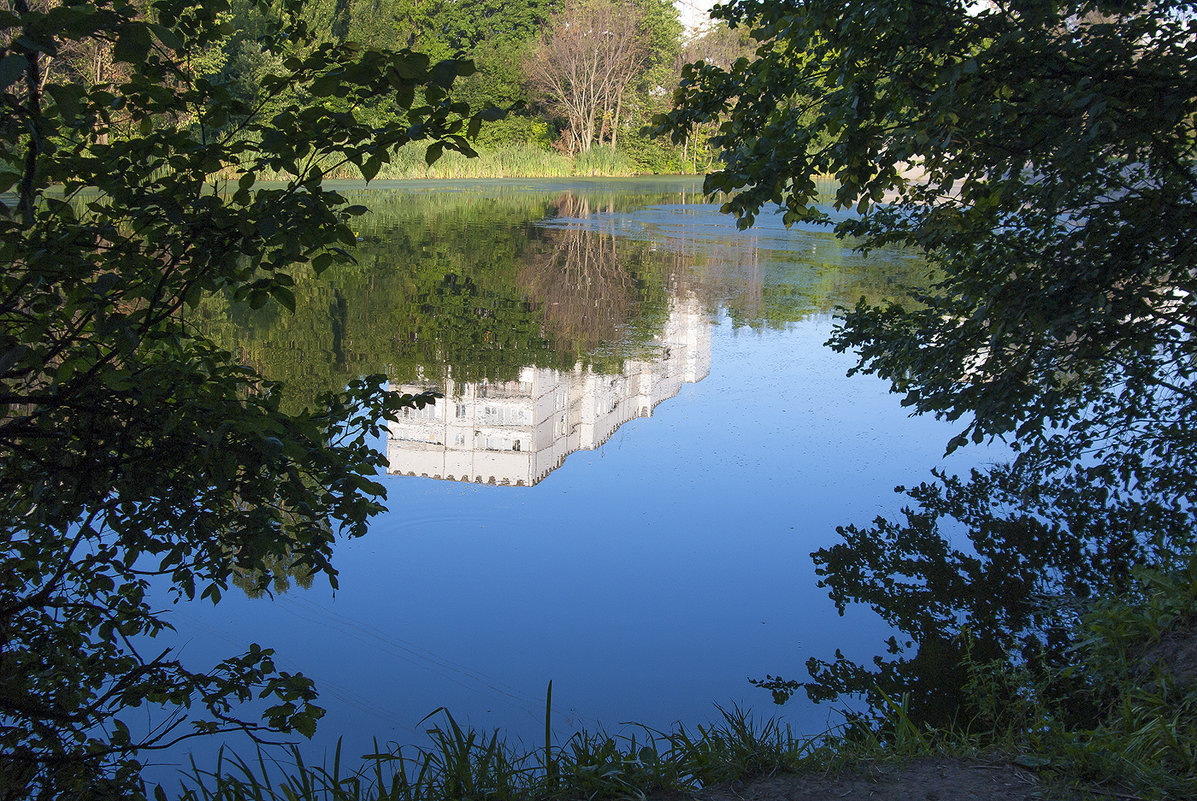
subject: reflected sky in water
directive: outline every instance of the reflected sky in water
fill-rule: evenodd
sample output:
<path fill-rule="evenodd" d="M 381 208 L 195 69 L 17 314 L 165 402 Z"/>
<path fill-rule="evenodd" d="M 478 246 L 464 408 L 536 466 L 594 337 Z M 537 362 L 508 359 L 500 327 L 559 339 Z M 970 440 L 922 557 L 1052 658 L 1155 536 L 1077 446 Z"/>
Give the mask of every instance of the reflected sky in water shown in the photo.
<path fill-rule="evenodd" d="M 254 641 L 276 647 L 279 667 L 314 677 L 328 711 L 311 749 L 315 754 L 344 736 L 347 756 L 371 751 L 371 739 L 421 742 L 422 717 L 446 706 L 460 723 L 505 730 L 533 745 L 543 737 L 544 692 L 552 679 L 555 730 L 563 740 L 574 728 L 634 721 L 656 728 L 705 722 L 717 715 L 714 705 L 738 703 L 783 718 L 804 734 L 826 729 L 831 712 L 797 697 L 781 709 L 746 680 L 770 673 L 801 679 L 809 656 L 867 659 L 888 635 L 866 610 L 840 617 L 815 576 L 809 552 L 834 542 L 836 525 L 867 522 L 902 505 L 893 487 L 926 479 L 954 430 L 930 419 L 911 419 L 879 380 L 844 377 L 853 361 L 822 346 L 832 331 L 831 308 L 865 294 L 875 298 L 921 268 L 906 253 L 882 251 L 866 263 L 824 232 L 784 230 L 773 216 L 742 233 L 713 206 L 694 204 L 695 183 L 638 181 L 634 184 L 483 184 L 475 202 L 458 207 L 421 185 L 364 196 L 404 211 L 364 230 L 361 276 L 313 293 L 292 321 L 250 324 L 233 308 L 227 317 L 252 333 L 238 346 L 259 369 L 318 376 L 319 369 L 270 364 L 279 340 L 295 343 L 309 301 L 314 327 L 340 313 L 339 345 L 313 334 L 310 348 L 342 361 L 344 372 L 387 370 L 397 388 L 431 384 L 462 389 L 472 415 L 486 414 L 478 388 L 497 387 L 539 398 L 513 425 L 549 424 L 540 444 L 556 440 L 555 413 L 586 397 L 585 375 L 609 384 L 659 368 L 681 324 L 700 366 L 641 415 L 641 400 L 628 404 L 632 413 L 590 438 L 596 446 L 552 451 L 553 467 L 522 488 L 388 474 L 388 508 L 365 538 L 338 546 L 341 588 L 334 594 L 323 584 L 254 601 L 231 591 L 217 607 L 198 603 L 172 610 L 186 658 L 205 662 Z M 431 297 L 469 298 L 469 311 L 513 330 L 531 319 L 525 339 L 494 350 L 485 331 L 440 334 Z M 457 433 L 478 430 L 483 452 L 512 454 L 511 442 L 475 423 L 453 427 L 461 400 L 441 401 L 438 458 L 447 459 Z M 603 292 L 552 283 L 575 268 L 553 258 L 593 236 L 609 238 L 609 260 L 574 271 Z M 413 263 L 421 196 L 438 246 L 430 268 Z M 486 260 L 462 243 L 469 227 L 484 229 L 494 264 L 509 260 L 496 278 L 482 272 Z M 438 374 L 427 353 L 490 358 L 486 371 L 457 362 Z M 579 342 L 601 355 L 570 371 Z M 578 296 L 591 305 L 554 316 L 553 307 Z M 409 310 L 390 311 L 401 289 L 416 298 Z M 425 436 L 410 426 L 391 443 Z M 534 360 L 526 365 L 505 362 L 514 351 Z M 518 451 L 526 461 L 538 448 L 530 439 Z M 592 323 L 606 333 L 596 339 L 582 328 Z M 442 240 L 456 230 L 460 253 Z M 491 208 L 499 219 L 482 220 L 480 208 Z M 645 397 L 638 384 L 625 397 Z"/>

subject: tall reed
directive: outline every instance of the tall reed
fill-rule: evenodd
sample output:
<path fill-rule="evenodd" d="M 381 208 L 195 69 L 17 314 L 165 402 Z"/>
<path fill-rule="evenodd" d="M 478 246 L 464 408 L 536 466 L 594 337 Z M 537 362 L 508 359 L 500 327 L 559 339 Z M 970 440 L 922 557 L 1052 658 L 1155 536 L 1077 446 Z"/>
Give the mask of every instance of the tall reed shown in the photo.
<path fill-rule="evenodd" d="M 528 144 L 507 144 L 478 149 L 478 156 L 470 159 L 456 152 L 446 152 L 431 166 L 425 162 L 425 145 L 414 143 L 400 148 L 392 155 L 389 163 L 383 165 L 376 178 L 391 180 L 419 180 L 502 178 L 563 178 L 583 176 L 619 177 L 635 175 L 639 172 L 626 155 L 607 147 L 595 148 L 572 157 Z M 329 178 L 359 180 L 363 177 L 354 165 L 342 165 L 329 174 Z M 272 174 L 264 172 L 258 176 L 265 180 L 279 180 L 291 177 L 282 173 Z"/>
<path fill-rule="evenodd" d="M 461 725 L 443 708 L 429 715 L 442 721 L 429 730 L 430 743 L 424 747 L 392 746 L 364 756 L 365 765 L 351 774 L 344 771 L 339 743 L 330 765 L 313 766 L 305 762 L 297 747 L 273 759 L 260 751 L 253 763 L 224 750 L 211 771 L 193 765 L 185 779 L 180 801 L 482 801 L 510 801 L 633 798 L 660 791 L 683 792 L 717 781 L 747 778 L 780 770 L 798 770 L 817 750 L 818 738 L 798 739 L 774 720 L 758 721 L 739 707 L 718 708 L 722 721 L 690 731 L 682 727 L 666 734 L 640 725 L 614 736 L 603 731 L 579 731 L 557 746 L 551 730 L 551 685 L 546 698 L 546 742 L 532 751 L 502 739 L 496 731 L 488 734 Z M 168 797 L 159 787 L 154 796 L 162 800 Z"/>

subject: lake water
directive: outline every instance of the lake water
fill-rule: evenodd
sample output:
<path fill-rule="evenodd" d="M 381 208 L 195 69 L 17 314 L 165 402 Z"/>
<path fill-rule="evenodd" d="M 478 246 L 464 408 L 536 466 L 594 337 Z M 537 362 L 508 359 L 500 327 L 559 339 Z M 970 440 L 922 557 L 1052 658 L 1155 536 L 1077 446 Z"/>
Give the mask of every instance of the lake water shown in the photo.
<path fill-rule="evenodd" d="M 446 398 L 388 431 L 387 509 L 364 538 L 338 546 L 339 591 L 320 583 L 255 600 L 230 591 L 218 606 L 196 603 L 171 609 L 185 659 L 201 665 L 257 642 L 277 649 L 279 667 L 314 677 L 328 712 L 309 751 L 317 755 L 343 736 L 346 755 L 366 754 L 377 740 L 422 743 L 425 715 L 443 706 L 461 723 L 505 732 L 532 745 L 542 740 L 545 689 L 553 681 L 554 732 L 563 740 L 573 729 L 636 722 L 659 729 L 708 722 L 719 705 L 737 704 L 783 719 L 801 733 L 822 732 L 836 716 L 798 696 L 781 708 L 747 680 L 770 673 L 801 679 L 809 656 L 831 658 L 837 648 L 860 660 L 880 651 L 887 631 L 867 609 L 839 616 L 817 580 L 809 553 L 836 541 L 836 525 L 867 522 L 902 506 L 893 486 L 921 481 L 939 464 L 952 427 L 910 417 L 879 380 L 844 377 L 854 360 L 826 349 L 836 305 L 880 298 L 922 278 L 923 266 L 907 252 L 879 251 L 864 259 L 823 230 L 786 230 L 772 214 L 744 232 L 699 196 L 697 180 L 664 180 L 380 185 L 353 197 L 375 210 L 362 220 L 357 265 L 317 281 L 300 276 L 295 316 L 212 304 L 204 310 L 211 333 L 264 373 L 292 381 L 294 405 L 362 373 L 387 372 L 396 388 L 438 388 Z M 212 745 L 194 746 L 202 764 Z"/>

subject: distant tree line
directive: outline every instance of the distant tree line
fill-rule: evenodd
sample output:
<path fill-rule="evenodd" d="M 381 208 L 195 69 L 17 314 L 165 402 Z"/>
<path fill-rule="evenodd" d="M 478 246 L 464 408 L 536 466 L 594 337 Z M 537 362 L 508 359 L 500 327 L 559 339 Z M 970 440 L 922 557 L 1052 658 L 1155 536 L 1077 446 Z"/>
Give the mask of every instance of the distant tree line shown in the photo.
<path fill-rule="evenodd" d="M 300 3 L 305 24 L 328 44 L 356 43 L 367 49 L 409 49 L 427 56 L 432 65 L 451 58 L 472 61 L 477 71 L 458 82 L 454 98 L 476 110 L 490 106 L 512 110 L 504 120 L 493 121 L 474 132 L 480 149 L 524 145 L 574 156 L 600 146 L 622 151 L 642 172 L 674 172 L 709 167 L 712 155 L 701 132 L 681 145 L 653 140 L 641 132 L 653 116 L 667 110 L 684 64 L 699 59 L 725 65 L 751 52 L 746 36 L 722 26 L 687 38 L 671 0 L 484 0 L 470 4 L 439 0 L 309 0 Z M 283 15 L 280 4 L 233 0 L 226 4 L 207 9 L 224 36 L 198 55 L 192 68 L 212 82 L 226 87 L 247 108 L 270 112 L 288 101 L 269 90 L 271 77 L 282 73 L 285 48 L 275 39 Z M 114 50 L 116 40 L 67 42 L 45 65 L 43 81 L 68 79 L 88 88 L 121 81 L 129 66 Z M 381 96 L 354 112 L 381 125 L 404 115 L 403 104 Z M 139 0 L 130 4 L 152 21 L 156 14 L 151 3 Z M 318 99 L 335 112 L 345 99 L 331 96 Z M 34 0 L 31 5 L 52 8 L 59 0 Z"/>

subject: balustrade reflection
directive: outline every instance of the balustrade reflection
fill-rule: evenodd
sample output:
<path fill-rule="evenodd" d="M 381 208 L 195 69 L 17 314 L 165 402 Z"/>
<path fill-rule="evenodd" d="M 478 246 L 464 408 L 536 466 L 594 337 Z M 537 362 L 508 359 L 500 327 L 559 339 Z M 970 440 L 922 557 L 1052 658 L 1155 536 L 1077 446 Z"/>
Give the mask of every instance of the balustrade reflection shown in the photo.
<path fill-rule="evenodd" d="M 712 323 L 697 298 L 675 299 L 670 300 L 668 319 L 653 344 L 641 357 L 625 359 L 619 373 L 599 372 L 579 362 L 571 372 L 531 366 L 523 368 L 515 380 L 504 382 L 456 382 L 451 375 L 442 384 L 444 399 L 421 410 L 407 410 L 403 417 L 389 425 L 387 450 L 390 474 L 509 486 L 533 486 L 541 481 L 573 452 L 598 448 L 630 419 L 651 416 L 657 404 L 676 396 L 684 385 L 702 380 L 710 371 Z M 418 392 L 425 387 L 412 384 L 395 384 L 394 392 Z"/>

